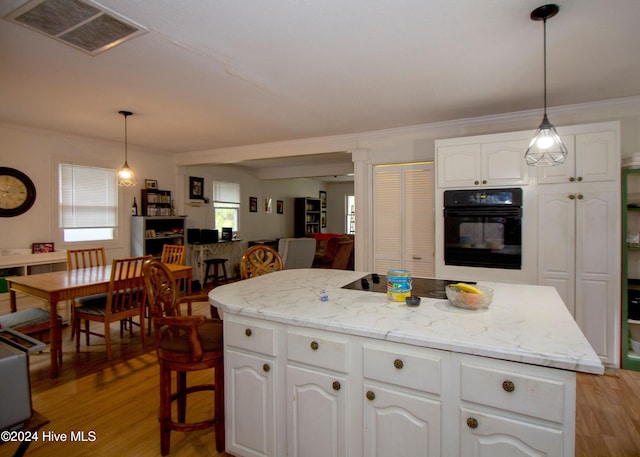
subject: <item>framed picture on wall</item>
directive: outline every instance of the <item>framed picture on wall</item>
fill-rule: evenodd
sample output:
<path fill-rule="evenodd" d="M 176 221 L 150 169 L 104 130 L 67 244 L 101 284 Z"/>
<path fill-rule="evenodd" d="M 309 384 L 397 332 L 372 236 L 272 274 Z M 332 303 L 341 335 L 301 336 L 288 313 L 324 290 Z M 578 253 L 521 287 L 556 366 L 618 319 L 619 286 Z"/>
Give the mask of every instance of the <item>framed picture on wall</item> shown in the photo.
<path fill-rule="evenodd" d="M 258 205 L 257 201 L 257 197 L 249 197 L 249 211 L 252 212 L 257 212 Z"/>
<path fill-rule="evenodd" d="M 157 180 L 147 179 L 145 179 L 145 188 L 148 189 L 158 189 L 158 184 Z"/>
<path fill-rule="evenodd" d="M 277 214 L 283 214 L 284 212 L 284 201 L 282 200 L 277 200 L 276 208 L 277 210 Z"/>
<path fill-rule="evenodd" d="M 327 201 L 326 203 L 327 195 L 326 191 L 319 191 L 319 197 L 321 201 L 321 206 L 322 208 L 326 208 L 327 206 Z"/>
<path fill-rule="evenodd" d="M 189 177 L 189 198 L 196 200 L 204 200 L 204 179 L 197 177 Z"/>
<path fill-rule="evenodd" d="M 326 211 L 322 211 L 321 214 L 321 228 L 326 228 L 327 226 L 327 213 Z"/>

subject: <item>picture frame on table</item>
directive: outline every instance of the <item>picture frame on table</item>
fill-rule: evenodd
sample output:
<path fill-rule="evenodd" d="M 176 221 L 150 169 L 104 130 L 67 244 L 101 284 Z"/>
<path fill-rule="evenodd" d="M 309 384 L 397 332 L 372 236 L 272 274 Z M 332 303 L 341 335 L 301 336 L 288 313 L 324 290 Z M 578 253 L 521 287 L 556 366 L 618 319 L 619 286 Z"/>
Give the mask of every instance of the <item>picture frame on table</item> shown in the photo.
<path fill-rule="evenodd" d="M 149 179 L 145 179 L 145 188 L 148 189 L 154 189 L 154 190 L 158 189 L 158 184 L 157 180 Z"/>
<path fill-rule="evenodd" d="M 326 191 L 319 191 L 319 197 L 321 201 L 321 208 L 326 208 L 327 206 L 327 195 Z"/>
<path fill-rule="evenodd" d="M 249 197 L 249 211 L 252 212 L 257 212 L 258 208 L 258 204 L 257 197 Z"/>
<path fill-rule="evenodd" d="M 204 178 L 194 177 L 189 176 L 189 198 L 193 200 L 204 200 Z"/>
<path fill-rule="evenodd" d="M 282 200 L 277 200 L 276 205 L 277 214 L 283 214 L 284 212 L 284 201 Z"/>
<path fill-rule="evenodd" d="M 39 253 L 48 253 L 53 252 L 55 251 L 54 242 L 39 242 L 37 243 L 32 243 L 32 253 L 36 254 Z"/>
<path fill-rule="evenodd" d="M 327 213 L 326 211 L 322 211 L 321 214 L 321 228 L 326 228 L 327 226 Z"/>

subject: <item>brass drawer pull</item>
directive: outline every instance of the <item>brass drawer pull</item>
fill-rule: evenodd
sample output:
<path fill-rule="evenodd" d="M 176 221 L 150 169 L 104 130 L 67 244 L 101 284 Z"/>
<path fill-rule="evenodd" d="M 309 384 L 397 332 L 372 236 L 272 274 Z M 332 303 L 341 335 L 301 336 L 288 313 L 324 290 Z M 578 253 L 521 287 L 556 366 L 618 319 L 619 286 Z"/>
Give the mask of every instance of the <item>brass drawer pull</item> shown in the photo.
<path fill-rule="evenodd" d="M 366 398 L 371 401 L 373 401 L 375 398 L 375 393 L 372 391 L 367 391 L 366 394 Z"/>
<path fill-rule="evenodd" d="M 249 328 L 248 327 L 245 331 L 245 335 L 248 337 L 250 337 L 252 334 L 252 330 Z"/>
<path fill-rule="evenodd" d="M 263 370 L 264 372 L 268 372 L 270 371 L 270 367 L 269 365 L 265 363 L 263 366 Z"/>
<path fill-rule="evenodd" d="M 467 426 L 472 429 L 476 429 L 478 427 L 478 423 L 477 419 L 473 418 L 468 418 L 466 422 Z"/>
<path fill-rule="evenodd" d="M 311 349 L 315 351 L 316 350 L 319 348 L 319 344 L 315 341 L 312 341 L 310 344 Z"/>
<path fill-rule="evenodd" d="M 515 385 L 512 381 L 508 380 L 507 380 L 502 383 L 502 385 L 503 389 L 507 392 L 513 392 L 515 389 Z"/>
<path fill-rule="evenodd" d="M 335 391 L 339 391 L 341 389 L 341 385 L 338 381 L 334 381 L 332 385 L 332 386 Z"/>
<path fill-rule="evenodd" d="M 397 369 L 402 369 L 403 367 L 403 361 L 399 359 L 395 359 L 394 362 L 394 367 Z"/>

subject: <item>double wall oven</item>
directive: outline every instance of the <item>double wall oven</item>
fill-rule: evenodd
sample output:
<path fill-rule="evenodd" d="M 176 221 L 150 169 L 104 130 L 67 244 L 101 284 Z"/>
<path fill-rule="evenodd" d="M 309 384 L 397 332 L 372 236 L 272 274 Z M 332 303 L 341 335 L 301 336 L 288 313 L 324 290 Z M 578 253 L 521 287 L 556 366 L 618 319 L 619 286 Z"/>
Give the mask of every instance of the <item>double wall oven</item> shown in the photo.
<path fill-rule="evenodd" d="M 522 188 L 507 188 L 502 189 L 466 190 L 450 190 L 444 192 L 444 265 L 508 269 L 522 269 Z"/>

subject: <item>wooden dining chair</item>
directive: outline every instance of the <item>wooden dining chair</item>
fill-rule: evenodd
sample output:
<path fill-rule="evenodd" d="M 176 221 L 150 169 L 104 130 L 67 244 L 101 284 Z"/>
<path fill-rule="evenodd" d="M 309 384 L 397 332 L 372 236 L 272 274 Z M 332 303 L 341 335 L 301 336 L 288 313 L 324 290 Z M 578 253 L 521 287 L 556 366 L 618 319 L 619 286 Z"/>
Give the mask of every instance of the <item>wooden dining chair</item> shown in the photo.
<path fill-rule="evenodd" d="M 262 244 L 258 244 L 249 248 L 242 257 L 240 264 L 240 270 L 241 278 L 244 279 L 266 274 L 276 271 L 283 270 L 283 262 L 281 257 L 277 251 L 269 246 Z"/>
<path fill-rule="evenodd" d="M 185 245 L 164 244 L 161 257 L 161 262 L 168 264 L 184 265 L 185 259 Z"/>
<path fill-rule="evenodd" d="M 169 454 L 170 446 L 170 434 L 172 430 L 186 432 L 215 427 L 216 448 L 221 454 L 225 448 L 223 336 L 223 326 L 215 308 L 211 307 L 212 319 L 201 316 L 183 316 L 180 309 L 182 303 L 207 302 L 208 298 L 206 294 L 186 296 L 180 296 L 174 276 L 164 263 L 152 259 L 144 264 L 144 280 L 156 338 L 156 351 L 160 369 L 160 411 L 159 415 L 162 456 Z M 188 394 L 205 390 L 214 390 L 214 418 L 194 423 L 186 423 L 186 402 Z M 209 384 L 187 386 L 186 373 L 214 368 L 214 384 Z M 172 416 L 171 402 L 177 399 L 177 421 Z M 172 371 L 177 372 L 176 392 L 172 393 Z"/>
<path fill-rule="evenodd" d="M 78 249 L 66 251 L 67 259 L 67 268 L 69 271 L 77 269 L 88 268 L 106 265 L 106 256 L 104 247 L 95 247 L 97 248 Z M 79 305 L 75 299 L 70 306 L 72 328 L 71 331 L 71 339 L 73 340 L 76 330 L 73 317 L 75 307 Z"/>
<path fill-rule="evenodd" d="M 69 250 L 66 251 L 67 257 L 67 269 L 71 270 L 83 268 L 87 268 L 106 265 L 106 256 L 104 247 L 97 248 Z"/>
<path fill-rule="evenodd" d="M 90 335 L 105 337 L 108 361 L 113 359 L 110 326 L 112 322 L 121 322 L 126 320 L 133 322 L 133 318 L 138 317 L 143 347 L 146 343 L 144 325 L 144 308 L 146 301 L 143 273 L 143 265 L 145 261 L 150 260 L 152 256 L 143 256 L 113 260 L 110 281 L 107 293 L 80 298 L 76 300 L 79 305 L 74 309 L 74 327 L 76 331 L 76 351 L 80 351 L 80 333 L 86 333 L 86 345 L 90 346 Z M 104 334 L 91 331 L 90 326 L 91 321 L 104 323 Z M 120 338 L 124 336 L 124 327 L 120 325 Z M 80 327 L 83 320 L 85 324 L 84 329 Z M 132 334 L 132 326 L 129 329 Z"/>

